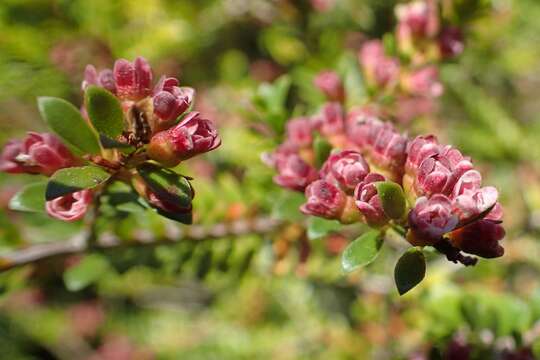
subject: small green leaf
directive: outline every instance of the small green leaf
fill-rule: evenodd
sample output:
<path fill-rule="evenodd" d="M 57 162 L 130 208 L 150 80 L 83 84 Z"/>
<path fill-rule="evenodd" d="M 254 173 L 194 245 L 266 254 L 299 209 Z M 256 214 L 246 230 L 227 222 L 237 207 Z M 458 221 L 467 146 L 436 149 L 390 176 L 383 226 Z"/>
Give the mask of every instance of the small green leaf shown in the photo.
<path fill-rule="evenodd" d="M 426 268 L 425 256 L 422 251 L 417 248 L 411 248 L 401 256 L 396 265 L 394 272 L 395 281 L 399 294 L 402 295 L 406 293 L 422 281 L 425 276 Z"/>
<path fill-rule="evenodd" d="M 26 186 L 12 197 L 9 203 L 9 208 L 13 210 L 31 212 L 45 212 L 45 194 L 47 183 L 45 182 L 40 182 L 38 183 L 34 183 Z"/>
<path fill-rule="evenodd" d="M 381 200 L 383 209 L 385 213 L 389 218 L 398 220 L 403 218 L 406 213 L 406 201 L 404 193 L 402 188 L 397 183 L 390 181 L 385 181 L 376 183 L 378 194 Z"/>
<path fill-rule="evenodd" d="M 98 254 L 92 254 L 84 257 L 81 262 L 65 271 L 63 275 L 63 279 L 67 289 L 71 291 L 78 291 L 94 283 L 107 273 L 106 272 L 110 269 L 109 264 L 105 258 Z"/>
<path fill-rule="evenodd" d="M 334 231 L 336 231 L 342 227 L 342 226 L 339 222 L 334 220 L 330 220 L 318 217 L 310 217 L 308 221 L 307 230 L 307 235 L 310 240 L 316 239 L 325 236 Z"/>
<path fill-rule="evenodd" d="M 96 154 L 100 152 L 100 146 L 96 135 L 87 122 L 83 118 L 78 109 L 70 103 L 62 99 L 50 97 L 41 97 L 37 100 L 40 113 L 50 128 L 68 144 L 84 153 Z"/>
<path fill-rule="evenodd" d="M 330 154 L 332 147 L 330 143 L 325 139 L 319 135 L 317 135 L 314 140 L 313 144 L 313 148 L 315 153 L 315 162 L 317 167 L 321 167 L 323 164 L 327 159 Z"/>
<path fill-rule="evenodd" d="M 108 91 L 103 88 L 96 86 L 89 86 L 85 92 L 85 102 L 89 118 L 94 126 L 98 133 L 103 134 L 112 139 L 116 139 L 122 132 L 124 128 L 124 120 L 122 108 L 120 103 L 116 97 Z"/>
<path fill-rule="evenodd" d="M 94 166 L 84 166 L 82 167 L 75 167 L 58 170 L 50 179 L 47 185 L 45 197 L 47 201 L 75 192 L 96 187 L 109 179 L 111 175 L 102 168 Z"/>
<path fill-rule="evenodd" d="M 383 241 L 380 231 L 375 230 L 371 230 L 360 236 L 347 246 L 342 255 L 342 267 L 345 272 L 349 273 L 372 262 L 377 256 L 381 248 Z"/>

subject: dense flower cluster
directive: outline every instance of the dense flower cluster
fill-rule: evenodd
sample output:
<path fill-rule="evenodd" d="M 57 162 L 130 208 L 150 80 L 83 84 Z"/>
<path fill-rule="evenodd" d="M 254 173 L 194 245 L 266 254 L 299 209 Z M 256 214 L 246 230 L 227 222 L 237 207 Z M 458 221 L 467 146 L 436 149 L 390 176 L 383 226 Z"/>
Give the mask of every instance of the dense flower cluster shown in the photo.
<path fill-rule="evenodd" d="M 164 176 L 165 184 L 147 186 L 148 179 L 143 180 L 134 170 L 147 160 L 153 160 L 165 167 L 172 167 L 194 156 L 217 148 L 221 142 L 216 129 L 211 121 L 204 118 L 197 112 L 189 112 L 196 92 L 190 87 L 179 87 L 179 81 L 175 78 L 162 76 L 154 86 L 151 67 L 144 58 L 138 57 L 133 62 L 123 59 L 116 60 L 113 69 L 98 70 L 92 65 L 88 65 L 85 70 L 81 89 L 86 93 L 92 87 L 103 88 L 116 99 L 123 114 L 123 132 L 116 138 L 107 140 L 124 148 L 131 147 L 131 153 L 118 150 L 113 146 L 107 146 L 102 141 L 100 154 L 84 154 L 76 157 L 55 134 L 30 132 L 24 140 L 11 140 L 5 146 L 0 156 L 0 170 L 10 173 L 26 173 L 50 176 L 61 169 L 90 164 L 98 165 L 117 176 L 117 179 L 128 182 L 133 178 L 133 186 L 148 203 L 165 216 L 174 218 L 177 213 L 191 213 L 191 199 L 193 192 L 188 182 L 179 181 L 176 174 Z M 67 221 L 82 219 L 94 199 L 94 190 L 86 189 L 46 201 L 46 211 L 50 216 Z M 176 186 L 178 182 L 184 189 L 189 198 L 187 202 L 172 190 Z M 85 103 L 80 111 L 90 125 L 93 121 Z M 155 173 L 161 169 L 152 168 Z M 89 133 L 98 132 L 95 128 Z"/>
<path fill-rule="evenodd" d="M 465 252 L 485 257 L 500 257 L 504 251 L 499 242 L 504 236 L 504 230 L 501 225 L 502 213 L 495 187 L 481 187 L 481 174 L 474 168 L 470 158 L 464 157 L 456 148 L 440 144 L 435 136 L 420 136 L 410 139 L 396 131 L 393 125 L 376 117 L 369 108 L 352 109 L 347 116 L 343 116 L 343 110 L 339 104 L 327 103 L 321 112 L 310 118 L 293 119 L 289 125 L 286 140 L 277 150 L 265 159 L 279 171 L 275 179 L 276 183 L 291 190 L 305 191 L 307 203 L 300 208 L 304 213 L 347 223 L 362 221 L 374 227 L 382 227 L 390 222 L 384 211 L 375 184 L 382 181 L 391 180 L 401 185 L 410 205 L 410 210 L 404 223 L 408 231 L 407 239 L 411 244 L 420 246 L 434 245 L 444 237 L 455 247 Z M 328 157 L 317 172 L 314 158 L 313 140 L 319 133 L 337 148 Z"/>

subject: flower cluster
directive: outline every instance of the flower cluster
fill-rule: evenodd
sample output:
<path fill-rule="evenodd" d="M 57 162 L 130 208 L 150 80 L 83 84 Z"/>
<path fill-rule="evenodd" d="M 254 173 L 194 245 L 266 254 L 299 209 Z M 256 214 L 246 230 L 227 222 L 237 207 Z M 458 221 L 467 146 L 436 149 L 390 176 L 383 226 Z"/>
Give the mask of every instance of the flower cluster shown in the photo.
<path fill-rule="evenodd" d="M 346 224 L 362 221 L 375 228 L 384 227 L 392 221 L 408 229 L 407 240 L 414 246 L 435 245 L 441 241 L 448 241 L 453 247 L 468 253 L 488 258 L 501 256 L 504 251 L 499 242 L 504 236 L 504 230 L 501 225 L 502 210 L 498 201 L 498 192 L 493 186 L 481 187 L 481 174 L 474 167 L 470 158 L 465 157 L 455 148 L 440 144 L 435 136 L 421 136 L 411 139 L 399 133 L 390 122 L 381 121 L 369 107 L 352 109 L 346 116 L 340 104 L 327 102 L 320 112 L 310 118 L 295 118 L 288 124 L 286 141 L 272 154 L 266 157 L 278 172 L 274 182 L 284 187 L 296 191 L 305 191 L 306 202 L 300 209 L 306 214 L 336 220 Z M 377 183 L 391 181 L 401 186 L 410 206 L 406 217 L 402 219 L 391 219 L 386 213 L 378 191 Z M 317 136 L 323 136 L 335 148 L 317 171 L 313 140 Z"/>
<path fill-rule="evenodd" d="M 98 72 L 93 65 L 86 66 L 82 88 L 86 99 L 79 116 L 71 105 L 60 99 L 48 98 L 40 99 L 40 111 L 56 134 L 30 132 L 24 140 L 11 140 L 5 146 L 0 156 L 0 170 L 10 173 L 40 174 L 52 178 L 47 186 L 45 210 L 51 216 L 61 220 L 70 221 L 81 219 L 97 196 L 104 191 L 105 184 L 118 180 L 130 184 L 150 206 L 164 216 L 187 223 L 191 221 L 191 201 L 193 197 L 193 190 L 187 178 L 166 169 L 177 165 L 182 161 L 217 148 L 221 142 L 213 123 L 196 112 L 190 111 L 195 94 L 192 88 L 179 86 L 179 81 L 175 78 L 162 76 L 154 86 L 151 67 L 144 58 L 139 57 L 132 62 L 124 59 L 116 60 L 113 69 L 103 69 Z M 56 190 L 60 170 L 69 168 L 83 177 L 97 170 L 87 170 L 89 166 L 98 168 L 102 185 L 65 192 L 66 187 Z M 64 123 L 69 120 L 74 124 Z"/>
<path fill-rule="evenodd" d="M 364 43 L 358 55 L 359 61 L 369 90 L 375 102 L 384 97 L 386 101 L 391 100 L 388 106 L 395 118 L 403 122 L 407 122 L 418 116 L 430 113 L 435 109 L 434 100 L 442 94 L 444 89 L 439 79 L 439 71 L 435 63 L 460 55 L 464 49 L 463 37 L 459 28 L 450 26 L 442 26 L 437 3 L 432 0 L 418 0 L 410 3 L 397 5 L 396 10 L 397 23 L 395 37 L 396 46 L 394 50 L 388 51 L 381 40 L 371 40 Z"/>

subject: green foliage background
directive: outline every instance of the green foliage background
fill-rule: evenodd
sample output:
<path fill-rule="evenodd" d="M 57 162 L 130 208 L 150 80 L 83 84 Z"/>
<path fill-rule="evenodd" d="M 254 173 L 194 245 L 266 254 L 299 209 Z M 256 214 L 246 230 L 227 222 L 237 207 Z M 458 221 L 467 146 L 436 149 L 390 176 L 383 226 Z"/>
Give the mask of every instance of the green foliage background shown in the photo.
<path fill-rule="evenodd" d="M 67 359 L 96 357 L 121 359 L 118 350 L 132 351 L 126 358 L 189 359 L 327 359 L 406 358 L 420 351 L 439 359 L 452 335 L 461 331 L 475 346 L 474 358 L 490 359 L 497 339 L 531 346 L 540 358 L 540 343 L 534 335 L 540 318 L 539 256 L 540 206 L 540 76 L 540 3 L 535 0 L 469 1 L 482 10 L 468 23 L 466 51 L 462 57 L 441 69 L 446 89 L 438 115 L 416 121 L 410 133 L 433 132 L 474 158 L 488 182 L 500 188 L 507 230 L 504 258 L 481 262 L 474 268 L 461 268 L 434 255 L 429 257 L 428 271 L 423 285 L 401 298 L 392 285 L 392 267 L 407 244 L 390 238 L 375 263 L 349 277 L 341 274 L 340 259 L 329 251 L 327 234 L 336 225 L 309 219 L 307 231 L 312 250 L 308 263 L 299 266 L 300 245 L 286 240 L 287 232 L 259 234 L 205 241 L 117 249 L 80 257 L 54 259 L 34 266 L 26 266 L 0 274 L 0 348 L 5 359 Z M 289 196 L 272 184 L 272 173 L 258 158 L 278 143 L 285 120 L 295 114 L 314 111 L 322 97 L 312 86 L 313 75 L 323 68 L 335 68 L 346 77 L 348 90 L 361 97 L 364 90 L 355 68 L 354 51 L 362 40 L 391 31 L 394 21 L 392 0 L 340 0 L 329 13 L 314 12 L 309 1 L 223 0 L 2 0 L 0 10 L 0 143 L 29 131 L 46 129 L 36 109 L 37 96 L 59 96 L 81 105 L 80 85 L 86 63 L 110 68 L 115 58 L 142 55 L 150 61 L 156 74 L 167 73 L 198 90 L 196 108 L 218 123 L 224 144 L 218 151 L 182 166 L 184 172 L 195 177 L 195 223 L 209 225 L 249 216 L 273 215 L 288 221 L 303 219 L 296 209 L 301 199 Z M 0 175 L 0 250 L 4 252 L 34 244 L 67 239 L 80 230 L 81 224 L 66 224 L 35 214 L 18 214 L 7 210 L 7 201 L 30 177 Z M 165 231 L 166 220 L 128 208 L 122 216 L 106 217 L 99 226 L 128 240 L 134 233 L 159 235 Z M 256 129 L 264 121 L 274 136 L 267 136 Z M 104 346 L 117 350 L 116 357 L 105 357 Z M 81 316 L 80 304 L 87 304 L 88 316 Z M 285 74 L 272 85 L 259 85 Z M 486 344 L 486 330 L 495 340 Z M 94 327 L 89 319 L 102 319 Z M 289 251 L 278 251 L 285 242 Z"/>

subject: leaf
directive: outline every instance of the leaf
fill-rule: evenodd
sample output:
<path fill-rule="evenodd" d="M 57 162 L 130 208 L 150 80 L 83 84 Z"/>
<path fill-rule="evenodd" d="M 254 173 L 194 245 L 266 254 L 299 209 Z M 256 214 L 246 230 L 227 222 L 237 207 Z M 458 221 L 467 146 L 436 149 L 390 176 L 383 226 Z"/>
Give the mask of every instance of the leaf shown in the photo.
<path fill-rule="evenodd" d="M 389 218 L 397 220 L 401 219 L 405 216 L 406 212 L 406 202 L 405 195 L 402 188 L 397 183 L 390 181 L 385 181 L 376 183 L 378 194 L 381 200 L 383 209 L 385 213 Z"/>
<path fill-rule="evenodd" d="M 330 220 L 318 217 L 310 217 L 308 221 L 307 230 L 307 235 L 310 240 L 320 238 L 328 234 L 341 228 L 342 225 L 337 221 L 333 220 Z"/>
<path fill-rule="evenodd" d="M 94 166 L 84 166 L 82 167 L 75 167 L 62 169 L 53 174 L 47 185 L 45 197 L 47 201 L 75 192 L 96 187 L 109 179 L 111 175 L 102 168 Z"/>
<path fill-rule="evenodd" d="M 41 115 L 51 129 L 68 144 L 84 153 L 96 154 L 101 151 L 99 143 L 96 135 L 87 122 L 83 118 L 78 109 L 70 103 L 62 99 L 50 97 L 40 97 L 38 100 L 38 105 Z"/>
<path fill-rule="evenodd" d="M 40 182 L 38 183 L 34 183 L 26 186 L 12 197 L 9 203 L 9 208 L 13 210 L 31 212 L 45 212 L 45 194 L 47 183 L 45 182 Z"/>
<path fill-rule="evenodd" d="M 91 121 L 98 133 L 103 134 L 112 139 L 116 139 L 122 132 L 124 128 L 124 118 L 122 108 L 120 103 L 116 97 L 108 91 L 103 88 L 96 86 L 89 86 L 85 92 L 85 102 L 88 115 Z"/>
<path fill-rule="evenodd" d="M 417 248 L 411 248 L 401 256 L 396 265 L 394 272 L 395 281 L 399 294 L 402 295 L 406 293 L 422 281 L 425 276 L 426 268 L 425 256 L 422 251 Z"/>
<path fill-rule="evenodd" d="M 360 236 L 347 246 L 342 255 L 342 268 L 347 274 L 374 261 L 378 254 L 381 248 L 383 240 L 380 231 L 375 230 L 371 230 Z"/>
<path fill-rule="evenodd" d="M 314 140 L 313 145 L 314 150 L 315 154 L 315 162 L 317 167 L 321 167 L 323 164 L 327 159 L 332 149 L 332 148 L 331 144 L 322 137 L 319 135 L 317 135 Z"/>
<path fill-rule="evenodd" d="M 81 262 L 65 271 L 63 275 L 63 279 L 67 289 L 71 291 L 78 291 L 94 283 L 107 273 L 110 268 L 108 261 L 102 256 L 98 254 L 92 254 L 84 257 Z"/>

